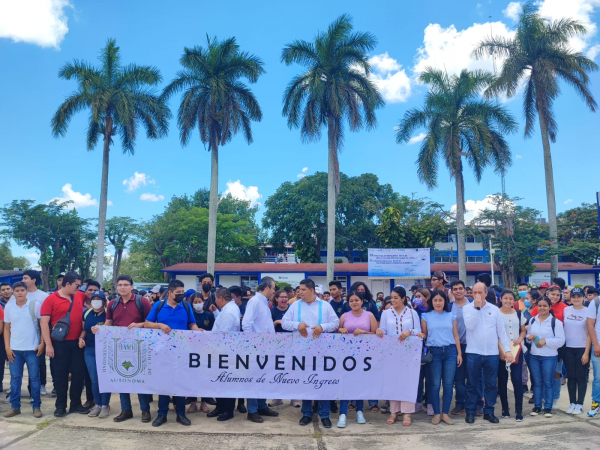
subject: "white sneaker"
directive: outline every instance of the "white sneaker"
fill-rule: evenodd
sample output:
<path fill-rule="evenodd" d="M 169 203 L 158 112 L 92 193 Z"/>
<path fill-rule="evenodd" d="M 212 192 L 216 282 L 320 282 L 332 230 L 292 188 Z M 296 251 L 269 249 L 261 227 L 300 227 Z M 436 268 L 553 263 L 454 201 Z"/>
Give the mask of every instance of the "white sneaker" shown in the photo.
<path fill-rule="evenodd" d="M 431 404 L 428 404 L 427 407 L 427 415 L 429 416 L 433 416 L 435 415 L 434 412 L 433 408 Z"/>
<path fill-rule="evenodd" d="M 5 399 L 4 399 L 3 403 L 8 404 L 10 403 L 10 394 L 7 394 Z"/>
<path fill-rule="evenodd" d="M 554 401 L 553 399 L 552 408 L 554 409 L 558 409 L 559 403 L 559 399 L 555 399 Z"/>
<path fill-rule="evenodd" d="M 357 411 L 356 415 L 357 419 L 357 423 L 360 424 L 365 424 L 366 422 L 366 420 L 362 411 Z"/>
<path fill-rule="evenodd" d="M 583 413 L 583 405 L 579 405 L 577 404 L 576 403 L 575 408 L 572 414 L 575 415 L 579 415 Z"/>
<path fill-rule="evenodd" d="M 598 402 L 594 401 L 592 403 L 592 409 L 587 413 L 589 417 L 593 417 L 597 416 L 600 412 L 600 405 Z"/>
<path fill-rule="evenodd" d="M 46 388 L 45 386 L 41 386 L 40 393 L 42 395 L 46 396 L 47 394 Z"/>
<path fill-rule="evenodd" d="M 416 402 L 415 409 L 415 413 L 417 413 L 423 411 L 424 407 L 423 409 L 423 404 L 419 402 L 417 404 Z"/>
<path fill-rule="evenodd" d="M 567 411 L 565 412 L 568 414 L 573 414 L 577 406 L 576 404 L 572 403 L 569 407 Z"/>
<path fill-rule="evenodd" d="M 6 394 L 10 394 L 11 390 L 10 386 L 5 392 Z"/>
<path fill-rule="evenodd" d="M 345 428 L 346 426 L 346 415 L 344 414 L 340 414 L 339 417 L 337 424 L 337 427 L 340 428 Z"/>

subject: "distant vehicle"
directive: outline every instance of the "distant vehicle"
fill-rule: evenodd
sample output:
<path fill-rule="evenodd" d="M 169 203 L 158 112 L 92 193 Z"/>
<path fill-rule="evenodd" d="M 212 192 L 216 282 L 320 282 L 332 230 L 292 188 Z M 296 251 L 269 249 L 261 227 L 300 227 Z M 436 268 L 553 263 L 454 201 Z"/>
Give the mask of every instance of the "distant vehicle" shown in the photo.
<path fill-rule="evenodd" d="M 168 287 L 168 283 L 163 283 L 155 282 L 157 283 L 152 282 L 148 283 L 149 282 L 145 282 L 143 283 L 134 283 L 134 288 L 138 290 L 143 290 L 150 291 L 154 286 L 159 285 L 162 287 Z"/>

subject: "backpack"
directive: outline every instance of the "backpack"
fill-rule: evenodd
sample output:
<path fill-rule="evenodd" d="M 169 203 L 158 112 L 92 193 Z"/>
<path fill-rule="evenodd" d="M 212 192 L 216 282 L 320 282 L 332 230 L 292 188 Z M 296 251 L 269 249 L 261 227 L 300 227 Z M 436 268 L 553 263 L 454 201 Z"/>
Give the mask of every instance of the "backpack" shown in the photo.
<path fill-rule="evenodd" d="M 40 343 L 42 342 L 41 337 L 41 332 L 39 322 L 36 316 L 35 309 L 36 305 L 36 301 L 30 300 L 30 304 L 29 308 L 30 314 L 34 323 L 35 328 L 39 341 L 40 339 Z"/>
<path fill-rule="evenodd" d="M 562 361 L 564 358 L 565 351 L 566 347 L 566 342 L 563 346 L 557 349 L 558 355 L 558 361 Z M 553 334 L 556 338 L 555 331 L 556 317 L 552 316 L 551 321 L 551 326 Z M 530 322 L 530 325 L 534 323 L 535 319 L 535 317 L 533 317 Z"/>
<path fill-rule="evenodd" d="M 146 316 L 144 312 L 144 309 L 142 301 L 142 296 L 137 294 L 135 294 L 135 302 L 138 309 L 142 318 L 142 320 L 145 320 Z M 119 296 L 115 298 L 111 307 L 111 313 L 115 314 L 114 313 L 118 305 L 121 300 L 121 296 Z"/>
<path fill-rule="evenodd" d="M 196 323 L 191 309 L 191 305 L 187 301 L 183 301 L 184 307 L 185 308 L 188 315 L 188 319 L 192 321 L 194 323 Z M 158 315 L 161 310 L 165 304 L 167 300 L 166 299 L 162 301 L 161 301 L 157 307 L 156 312 L 156 316 L 157 320 L 154 322 L 157 323 L 158 321 Z"/>
<path fill-rule="evenodd" d="M 600 306 L 600 296 L 599 298 L 598 296 L 594 298 L 595 307 L 596 311 L 596 315 L 598 315 L 598 311 Z"/>

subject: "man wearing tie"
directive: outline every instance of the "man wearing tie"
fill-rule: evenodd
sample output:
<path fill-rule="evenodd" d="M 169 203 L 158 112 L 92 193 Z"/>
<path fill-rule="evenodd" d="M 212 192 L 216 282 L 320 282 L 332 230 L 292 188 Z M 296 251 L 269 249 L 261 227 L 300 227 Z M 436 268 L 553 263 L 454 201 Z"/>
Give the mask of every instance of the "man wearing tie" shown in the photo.
<path fill-rule="evenodd" d="M 313 280 L 309 279 L 305 279 L 300 282 L 299 296 L 300 300 L 290 306 L 282 321 L 282 325 L 283 329 L 294 332 L 298 332 L 302 337 L 308 337 L 312 334 L 312 338 L 317 338 L 323 333 L 332 333 L 338 330 L 339 326 L 339 319 L 329 303 L 317 298 L 315 291 L 315 284 Z M 330 408 L 330 400 L 320 400 L 318 403 L 318 413 L 325 428 L 331 428 L 332 424 L 329 418 Z M 305 426 L 312 422 L 312 417 L 313 413 L 311 400 L 303 400 L 301 409 L 303 416 L 299 423 L 303 426 Z"/>

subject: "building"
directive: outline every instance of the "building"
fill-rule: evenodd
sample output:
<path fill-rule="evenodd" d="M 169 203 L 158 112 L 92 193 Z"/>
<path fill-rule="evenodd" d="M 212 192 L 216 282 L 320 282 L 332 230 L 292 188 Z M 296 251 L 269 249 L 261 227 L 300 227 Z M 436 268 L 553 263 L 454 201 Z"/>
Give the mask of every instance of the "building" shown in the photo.
<path fill-rule="evenodd" d="M 23 277 L 23 271 L 19 270 L 0 270 L 0 283 L 8 283 L 12 285 L 18 281 L 22 281 Z"/>
<path fill-rule="evenodd" d="M 269 276 L 280 282 L 285 282 L 295 287 L 303 278 L 311 278 L 318 284 L 327 285 L 326 264 L 306 264 L 302 263 L 292 264 L 253 263 L 216 263 L 215 284 L 227 287 L 235 285 L 245 285 L 255 289 L 262 277 Z M 335 279 L 341 282 L 344 288 L 349 288 L 355 281 L 363 281 L 374 293 L 382 291 L 387 296 L 395 286 L 402 285 L 408 289 L 413 285 L 429 286 L 429 280 L 421 279 L 392 279 L 368 278 L 368 263 L 340 263 L 335 265 Z M 600 266 L 593 266 L 576 263 L 559 263 L 559 276 L 564 278 L 570 286 L 598 285 L 598 277 L 600 273 Z M 200 290 L 198 277 L 206 271 L 206 263 L 180 263 L 161 270 L 171 276 L 184 282 L 186 289 Z M 537 284 L 546 281 L 550 282 L 550 263 L 534 263 L 537 271 L 527 280 Z M 467 265 L 467 285 L 474 285 L 477 273 L 490 273 L 490 264 L 472 263 Z M 444 271 L 450 280 L 458 278 L 458 263 L 453 263 L 431 264 L 431 271 Z M 496 270 L 494 274 L 495 284 L 502 285 L 500 271 Z"/>

